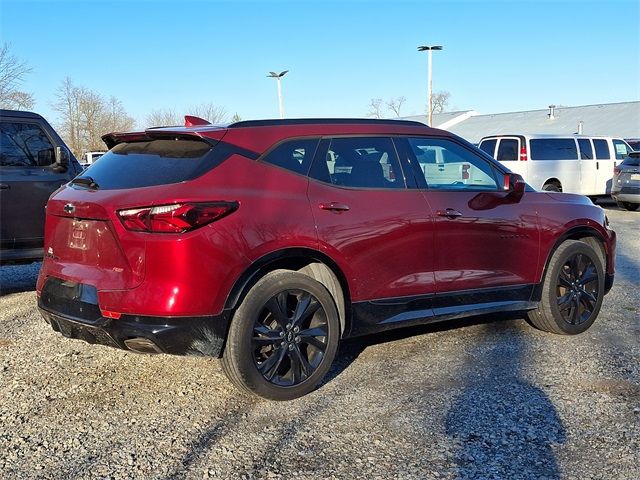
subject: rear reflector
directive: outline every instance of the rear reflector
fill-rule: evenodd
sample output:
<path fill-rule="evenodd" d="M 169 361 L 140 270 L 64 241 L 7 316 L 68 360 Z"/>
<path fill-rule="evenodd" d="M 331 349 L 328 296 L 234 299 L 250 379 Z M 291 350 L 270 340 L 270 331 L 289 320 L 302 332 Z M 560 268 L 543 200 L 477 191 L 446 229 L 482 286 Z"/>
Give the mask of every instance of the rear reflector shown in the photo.
<path fill-rule="evenodd" d="M 155 233 L 183 233 L 201 227 L 221 218 L 237 210 L 239 206 L 238 202 L 209 202 L 205 203 L 186 203 L 122 210 L 116 212 L 126 229 L 133 231 Z"/>
<path fill-rule="evenodd" d="M 105 318 L 116 319 L 114 320 L 120 319 L 122 314 L 121 313 L 103 310 L 101 310 L 101 313 L 104 318 Z"/>

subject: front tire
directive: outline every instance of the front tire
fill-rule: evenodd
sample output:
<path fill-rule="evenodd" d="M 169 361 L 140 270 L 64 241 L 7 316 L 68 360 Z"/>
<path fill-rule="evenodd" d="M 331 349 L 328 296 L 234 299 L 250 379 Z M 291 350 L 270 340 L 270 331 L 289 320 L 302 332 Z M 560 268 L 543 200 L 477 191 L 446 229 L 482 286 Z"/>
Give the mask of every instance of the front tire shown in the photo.
<path fill-rule="evenodd" d="M 605 279 L 603 258 L 588 244 L 580 241 L 568 240 L 560 245 L 551 258 L 544 278 L 540 304 L 536 310 L 528 312 L 529 321 L 538 329 L 552 333 L 570 335 L 578 334 L 584 332 L 594 323 L 600 310 L 604 294 Z"/>
<path fill-rule="evenodd" d="M 309 276 L 294 271 L 278 270 L 267 274 L 253 286 L 233 316 L 222 361 L 223 370 L 232 383 L 241 390 L 272 400 L 291 400 L 302 396 L 314 390 L 328 372 L 337 351 L 340 333 L 339 315 L 333 297 L 323 285 Z"/>

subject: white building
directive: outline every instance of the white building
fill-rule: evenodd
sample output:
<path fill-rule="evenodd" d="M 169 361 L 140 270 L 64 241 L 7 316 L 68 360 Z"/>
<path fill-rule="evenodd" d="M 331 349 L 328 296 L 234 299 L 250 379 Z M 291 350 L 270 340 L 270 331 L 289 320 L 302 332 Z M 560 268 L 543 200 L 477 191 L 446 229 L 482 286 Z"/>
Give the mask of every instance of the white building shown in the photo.
<path fill-rule="evenodd" d="M 450 131 L 474 143 L 478 143 L 482 137 L 489 135 L 504 134 L 566 134 L 581 133 L 587 135 L 601 135 L 628 138 L 640 138 L 640 101 L 569 107 L 559 107 L 528 111 L 491 114 L 480 114 L 475 111 L 450 112 L 433 115 L 433 126 Z M 427 120 L 426 114 L 420 116 L 404 117 L 408 120 L 416 120 L 426 124 Z"/>

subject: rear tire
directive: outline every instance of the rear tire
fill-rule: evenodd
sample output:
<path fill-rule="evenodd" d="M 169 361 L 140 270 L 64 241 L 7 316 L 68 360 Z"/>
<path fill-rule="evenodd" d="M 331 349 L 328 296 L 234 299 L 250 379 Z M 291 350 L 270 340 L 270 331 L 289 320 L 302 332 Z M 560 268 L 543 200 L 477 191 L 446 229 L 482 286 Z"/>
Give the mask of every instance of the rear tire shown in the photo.
<path fill-rule="evenodd" d="M 543 191 L 556 192 L 562 192 L 562 189 L 560 184 L 556 182 L 549 182 L 544 185 L 542 189 Z"/>
<path fill-rule="evenodd" d="M 604 294 L 605 278 L 603 261 L 600 255 L 588 244 L 580 241 L 568 240 L 560 245 L 553 255 L 549 263 L 543 282 L 541 301 L 537 309 L 528 312 L 528 318 L 531 324 L 541 330 L 558 334 L 572 335 L 584 332 L 594 323 L 600 310 Z"/>
<path fill-rule="evenodd" d="M 622 202 L 618 201 L 620 202 L 616 202 L 619 207 L 626 210 L 630 211 L 634 211 L 638 210 L 639 207 L 640 209 L 640 203 Z"/>
<path fill-rule="evenodd" d="M 302 396 L 314 390 L 328 372 L 337 351 L 340 333 L 339 315 L 333 297 L 323 285 L 307 275 L 287 270 L 277 270 L 267 274 L 253 286 L 233 316 L 222 361 L 223 370 L 231 382 L 241 390 L 272 400 L 291 400 Z"/>

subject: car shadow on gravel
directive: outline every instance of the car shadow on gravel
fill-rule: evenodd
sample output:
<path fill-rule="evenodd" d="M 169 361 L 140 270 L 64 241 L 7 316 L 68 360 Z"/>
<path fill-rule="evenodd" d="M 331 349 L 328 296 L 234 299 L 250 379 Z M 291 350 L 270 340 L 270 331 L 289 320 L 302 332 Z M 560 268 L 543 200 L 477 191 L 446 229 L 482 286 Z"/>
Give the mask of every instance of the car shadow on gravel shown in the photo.
<path fill-rule="evenodd" d="M 522 371 L 528 355 L 524 334 L 508 322 L 495 322 L 485 325 L 478 341 L 469 353 L 471 357 L 466 368 L 467 376 L 464 380 L 465 386 L 461 394 L 454 398 L 446 420 L 446 433 L 452 437 L 457 448 L 454 459 L 456 466 L 456 478 L 490 478 L 561 479 L 561 473 L 556 461 L 552 446 L 566 442 L 565 429 L 553 404 L 544 392 L 524 379 Z"/>
<path fill-rule="evenodd" d="M 35 290 L 37 277 L 41 266 L 41 262 L 37 262 L 25 265 L 8 265 L 0 267 L 0 296 L 28 291 Z"/>

